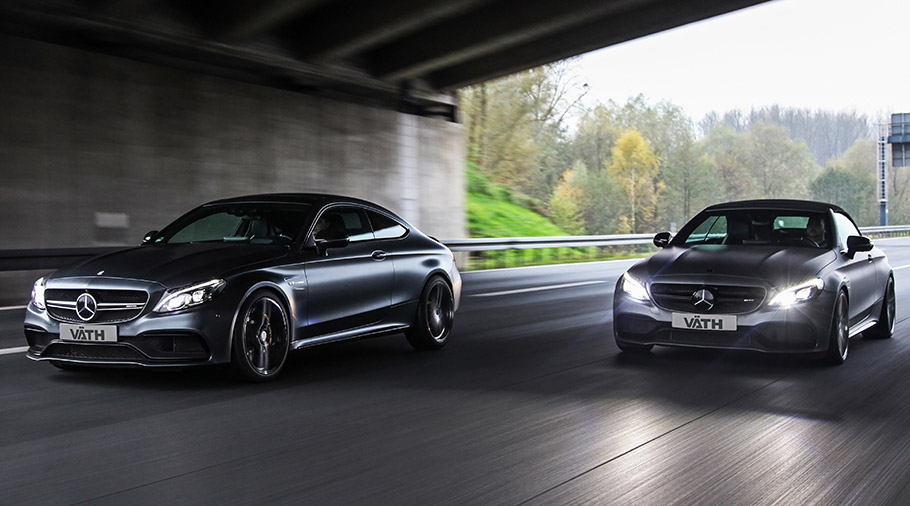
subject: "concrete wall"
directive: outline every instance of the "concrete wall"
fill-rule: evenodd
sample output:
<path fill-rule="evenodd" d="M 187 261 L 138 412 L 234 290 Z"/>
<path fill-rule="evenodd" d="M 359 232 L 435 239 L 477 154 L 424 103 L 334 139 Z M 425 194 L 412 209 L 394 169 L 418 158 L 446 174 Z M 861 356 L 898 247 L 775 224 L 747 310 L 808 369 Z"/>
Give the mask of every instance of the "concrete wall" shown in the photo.
<path fill-rule="evenodd" d="M 369 199 L 394 210 L 429 234 L 439 237 L 464 237 L 464 146 L 462 125 L 237 82 L 14 37 L 0 36 L 0 224 L 0 249 L 136 244 L 146 231 L 159 228 L 196 205 L 215 198 L 261 192 L 331 192 Z M 0 274 L 0 301 L 6 292 L 19 290 L 23 277 L 32 279 L 34 273 Z"/>

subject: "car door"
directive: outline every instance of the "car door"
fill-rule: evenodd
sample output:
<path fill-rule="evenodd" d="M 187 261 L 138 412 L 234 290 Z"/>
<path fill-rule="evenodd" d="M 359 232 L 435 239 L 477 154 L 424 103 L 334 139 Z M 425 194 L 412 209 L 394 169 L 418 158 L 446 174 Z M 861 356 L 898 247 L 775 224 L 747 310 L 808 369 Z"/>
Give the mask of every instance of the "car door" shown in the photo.
<path fill-rule="evenodd" d="M 846 277 L 849 288 L 849 304 L 850 324 L 853 325 L 868 316 L 870 310 L 882 288 L 878 287 L 875 262 L 875 255 L 872 251 L 866 252 L 856 252 L 851 259 L 847 253 L 847 237 L 862 235 L 852 221 L 844 214 L 833 212 L 837 245 L 840 250 L 839 254 L 843 262 L 840 268 L 841 273 Z"/>
<path fill-rule="evenodd" d="M 312 234 L 319 238 L 319 234 L 344 233 L 351 242 L 344 247 L 335 247 L 320 251 L 313 247 L 306 247 L 305 271 L 307 283 L 308 325 L 303 334 L 307 337 L 328 334 L 373 324 L 382 319 L 389 306 L 394 278 L 393 264 L 387 256 L 377 251 L 374 236 L 364 209 L 353 205 L 335 206 L 325 208 L 317 219 Z M 311 237 L 306 244 L 312 244 Z"/>

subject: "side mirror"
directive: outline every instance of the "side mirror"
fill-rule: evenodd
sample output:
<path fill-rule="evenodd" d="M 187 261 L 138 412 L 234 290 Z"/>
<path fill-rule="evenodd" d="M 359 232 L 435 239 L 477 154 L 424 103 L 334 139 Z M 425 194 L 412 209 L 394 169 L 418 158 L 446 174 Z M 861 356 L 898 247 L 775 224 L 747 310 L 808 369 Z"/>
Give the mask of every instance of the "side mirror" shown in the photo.
<path fill-rule="evenodd" d="M 668 246 L 670 242 L 671 238 L 671 232 L 660 232 L 654 236 L 653 241 L 654 245 L 659 248 L 664 248 Z"/>
<path fill-rule="evenodd" d="M 148 244 L 152 242 L 154 238 L 158 236 L 159 232 L 158 230 L 152 230 L 144 235 L 143 239 L 141 243 L 142 244 Z"/>
<path fill-rule="evenodd" d="M 333 231 L 324 231 L 314 238 L 316 248 L 318 255 L 325 255 L 328 249 L 345 247 L 350 244 L 350 240 L 348 236 L 341 232 Z"/>
<path fill-rule="evenodd" d="M 847 239 L 847 256 L 852 259 L 857 252 L 870 251 L 873 247 L 873 243 L 868 237 L 860 236 L 849 236 Z"/>

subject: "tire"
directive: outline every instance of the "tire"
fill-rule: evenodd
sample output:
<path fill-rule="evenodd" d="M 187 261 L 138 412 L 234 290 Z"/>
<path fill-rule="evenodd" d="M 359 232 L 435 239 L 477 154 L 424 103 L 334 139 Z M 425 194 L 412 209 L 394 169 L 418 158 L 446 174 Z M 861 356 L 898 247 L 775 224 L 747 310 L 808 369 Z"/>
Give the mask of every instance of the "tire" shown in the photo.
<path fill-rule="evenodd" d="M 454 320 L 454 295 L 448 284 L 442 277 L 433 276 L 423 288 L 414 322 L 405 332 L 406 337 L 411 346 L 419 350 L 430 350 L 442 348 L 447 342 Z"/>
<path fill-rule="evenodd" d="M 878 323 L 876 325 L 864 332 L 864 337 L 876 339 L 886 339 L 892 337 L 895 323 L 896 300 L 895 295 L 894 282 L 893 278 L 889 276 L 886 288 L 883 296 L 883 300 L 881 312 Z"/>
<path fill-rule="evenodd" d="M 647 353 L 651 351 L 654 345 L 652 344 L 645 345 L 641 344 L 625 343 L 618 340 L 615 340 L 617 346 L 622 352 L 638 354 L 642 354 Z"/>
<path fill-rule="evenodd" d="M 232 368 L 236 375 L 243 379 L 254 382 L 268 381 L 277 377 L 286 363 L 290 345 L 290 327 L 287 309 L 280 298 L 270 290 L 257 290 L 241 306 L 237 314 L 232 343 Z"/>
<path fill-rule="evenodd" d="M 847 357 L 849 349 L 849 323 L 848 300 L 845 292 L 839 290 L 835 303 L 829 339 L 828 348 L 826 355 L 826 361 L 832 365 L 838 365 L 843 364 Z"/>

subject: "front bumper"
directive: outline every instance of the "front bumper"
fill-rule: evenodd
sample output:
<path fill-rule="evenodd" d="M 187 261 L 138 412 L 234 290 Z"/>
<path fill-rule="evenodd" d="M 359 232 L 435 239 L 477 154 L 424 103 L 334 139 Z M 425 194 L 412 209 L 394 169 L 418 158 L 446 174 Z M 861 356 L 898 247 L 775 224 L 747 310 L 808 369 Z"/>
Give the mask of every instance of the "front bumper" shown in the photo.
<path fill-rule="evenodd" d="M 823 292 L 813 299 L 785 308 L 773 307 L 763 304 L 757 310 L 737 315 L 737 327 L 732 331 L 700 330 L 672 328 L 672 311 L 659 307 L 652 302 L 641 302 L 631 298 L 618 288 L 614 293 L 613 322 L 614 337 L 618 342 L 645 345 L 662 345 L 759 351 L 769 353 L 803 353 L 822 352 L 827 350 L 832 319 L 834 299 L 833 293 Z"/>
<path fill-rule="evenodd" d="M 220 304 L 213 302 L 173 314 L 155 314 L 147 307 L 140 316 L 130 321 L 116 324 L 118 336 L 117 342 L 111 343 L 70 341 L 61 339 L 59 322 L 50 318 L 47 312 L 30 303 L 27 309 L 24 324 L 25 335 L 29 346 L 26 357 L 39 361 L 49 360 L 81 364 L 117 366 L 166 367 L 182 367 L 226 363 L 230 362 L 230 331 L 234 312 L 229 309 L 230 304 Z"/>

